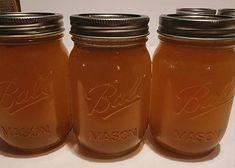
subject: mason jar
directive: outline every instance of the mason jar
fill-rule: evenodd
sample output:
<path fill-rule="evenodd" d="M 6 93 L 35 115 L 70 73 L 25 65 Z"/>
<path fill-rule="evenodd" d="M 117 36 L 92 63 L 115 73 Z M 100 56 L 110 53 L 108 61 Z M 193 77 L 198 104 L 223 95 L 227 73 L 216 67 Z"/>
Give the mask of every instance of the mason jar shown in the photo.
<path fill-rule="evenodd" d="M 130 14 L 80 14 L 71 16 L 71 32 L 74 45 L 69 60 L 71 86 L 72 108 L 74 116 L 74 125 L 73 123 L 74 132 L 79 142 L 81 148 L 99 157 L 115 157 L 127 154 L 134 150 L 141 144 L 147 125 L 147 118 L 149 110 L 150 86 L 151 63 L 149 54 L 146 46 L 149 18 L 146 16 Z"/>
<path fill-rule="evenodd" d="M 68 98 L 68 56 L 67 51 L 62 41 L 63 33 L 63 23 L 61 14 L 47 13 L 1 13 L 0 16 L 0 117 L 0 137 L 9 145 L 22 151 L 29 152 L 36 152 L 48 149 L 63 142 L 71 127 Z"/>
<path fill-rule="evenodd" d="M 160 42 L 155 52 L 153 62 L 151 102 L 150 123 L 150 129 L 154 140 L 161 145 L 172 151 L 185 155 L 203 155 L 213 150 L 218 144 L 222 138 L 226 130 L 228 123 L 234 96 L 235 74 L 235 19 L 231 17 L 207 15 L 190 15 L 171 14 L 167 15 L 161 15 L 160 18 L 158 30 Z"/>

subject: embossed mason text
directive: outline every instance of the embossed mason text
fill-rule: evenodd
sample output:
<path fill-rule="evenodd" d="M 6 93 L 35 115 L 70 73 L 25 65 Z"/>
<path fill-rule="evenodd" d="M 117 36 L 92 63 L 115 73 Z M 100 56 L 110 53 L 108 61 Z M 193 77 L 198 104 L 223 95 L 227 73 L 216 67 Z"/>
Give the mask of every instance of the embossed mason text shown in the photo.
<path fill-rule="evenodd" d="M 216 140 L 221 136 L 221 130 L 205 131 L 193 131 L 179 130 L 175 130 L 175 135 L 178 140 L 188 141 L 197 142 L 206 142 Z"/>
<path fill-rule="evenodd" d="M 20 128 L 5 126 L 1 126 L 1 130 L 4 136 L 9 136 L 14 137 L 18 136 L 23 137 L 37 137 L 44 136 L 50 134 L 50 129 L 49 125 L 44 125 L 46 126 L 40 126 L 24 127 Z"/>
<path fill-rule="evenodd" d="M 89 131 L 89 140 L 93 141 L 102 142 L 106 141 L 109 142 L 114 142 L 122 140 L 125 140 L 132 137 L 133 139 L 133 137 L 137 137 L 137 128 L 133 128 L 135 129 L 120 130 L 110 131 L 95 131 L 93 130 Z"/>

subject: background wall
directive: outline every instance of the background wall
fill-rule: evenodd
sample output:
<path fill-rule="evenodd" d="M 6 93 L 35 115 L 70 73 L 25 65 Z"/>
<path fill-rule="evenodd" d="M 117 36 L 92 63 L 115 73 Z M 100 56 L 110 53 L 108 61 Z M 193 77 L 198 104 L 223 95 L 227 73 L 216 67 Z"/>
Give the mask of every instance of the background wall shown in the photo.
<path fill-rule="evenodd" d="M 68 0 L 21 0 L 22 11 L 36 11 L 53 12 L 62 13 L 64 16 L 66 31 L 65 42 L 68 46 L 72 47 L 72 41 L 70 40 L 69 29 L 70 29 L 69 16 L 72 14 L 80 13 L 103 12 L 128 13 L 133 13 L 149 15 L 151 19 L 150 24 L 150 30 L 151 34 L 149 37 L 148 46 L 156 46 L 157 40 L 157 35 L 156 31 L 158 23 L 158 18 L 160 14 L 175 13 L 175 8 L 186 7 L 205 7 L 218 9 L 219 8 L 235 8 L 235 0 L 114 0 Z"/>

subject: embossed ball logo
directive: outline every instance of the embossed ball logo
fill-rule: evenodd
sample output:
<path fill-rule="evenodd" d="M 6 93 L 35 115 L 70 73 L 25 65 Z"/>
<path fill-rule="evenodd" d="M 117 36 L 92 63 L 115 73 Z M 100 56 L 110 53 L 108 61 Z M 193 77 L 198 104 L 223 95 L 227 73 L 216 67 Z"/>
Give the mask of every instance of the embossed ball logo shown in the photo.
<path fill-rule="evenodd" d="M 99 116 L 101 119 L 106 120 L 115 115 L 116 115 L 131 106 L 140 101 L 144 91 L 144 82 L 145 76 L 143 77 L 137 78 L 129 88 L 127 92 L 122 91 L 121 92 L 119 87 L 121 82 L 117 81 L 117 80 L 111 83 L 105 83 L 97 86 L 93 88 L 88 91 L 86 96 L 86 100 L 90 103 L 91 107 L 88 114 L 90 116 Z"/>
<path fill-rule="evenodd" d="M 51 96 L 52 89 L 53 71 L 51 71 L 46 74 L 42 75 L 41 75 L 36 79 L 31 88 L 27 88 L 21 87 L 20 88 L 16 81 L 11 80 L 1 81 L 0 84 L 0 107 L 5 111 L 6 111 L 12 116 L 20 112 L 25 110 L 38 103 L 47 99 Z"/>
<path fill-rule="evenodd" d="M 176 94 L 176 98 L 182 105 L 180 109 L 176 114 L 179 115 L 183 115 L 187 117 L 192 120 L 194 120 L 214 111 L 216 109 L 224 105 L 233 101 L 234 94 L 235 90 L 235 76 L 231 81 L 226 84 L 222 89 L 217 92 L 213 91 L 212 87 L 213 88 L 217 86 L 216 85 L 212 83 L 209 82 L 201 85 L 196 85 L 187 87 L 179 91 L 177 95 Z"/>

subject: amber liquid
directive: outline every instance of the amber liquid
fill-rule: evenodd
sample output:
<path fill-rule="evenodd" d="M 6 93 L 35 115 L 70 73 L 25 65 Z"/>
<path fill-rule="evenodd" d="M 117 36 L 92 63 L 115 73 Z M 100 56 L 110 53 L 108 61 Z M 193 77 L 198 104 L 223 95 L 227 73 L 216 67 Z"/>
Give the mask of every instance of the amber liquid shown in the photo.
<path fill-rule="evenodd" d="M 115 47 L 115 43 L 105 42 L 98 47 L 93 45 L 94 46 L 81 45 L 78 41 L 75 45 L 71 53 L 70 58 L 71 85 L 72 87 L 72 105 L 74 117 L 74 130 L 75 134 L 78 139 L 81 146 L 88 151 L 93 152 L 96 157 L 113 157 L 127 154 L 141 143 L 147 126 L 147 116 L 149 111 L 150 73 L 150 57 L 144 43 L 136 46 L 122 47 L 124 46 Z M 108 47 L 107 45 L 112 45 Z"/>
<path fill-rule="evenodd" d="M 67 52 L 61 40 L 59 39 L 47 39 L 35 40 L 31 39 L 31 41 L 27 40 L 24 41 L 18 40 L 15 45 L 12 40 L 9 44 L 5 44 L 6 42 L 0 44 L 0 117 L 0 136 L 7 144 L 24 151 L 31 152 L 35 152 L 48 149 L 50 147 L 61 142 L 65 137 L 71 127 L 69 110 L 68 95 L 68 57 Z"/>
<path fill-rule="evenodd" d="M 200 155 L 208 152 L 214 149 L 224 135 L 228 122 L 234 94 L 235 78 L 235 55 L 233 43 L 228 44 L 221 42 L 201 42 L 179 41 L 162 37 L 160 44 L 155 53 L 153 63 L 152 93 L 151 100 L 150 129 L 155 140 L 169 149 L 182 154 L 189 155 Z"/>

